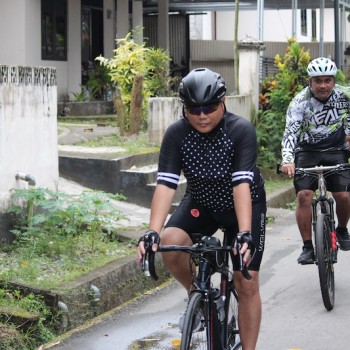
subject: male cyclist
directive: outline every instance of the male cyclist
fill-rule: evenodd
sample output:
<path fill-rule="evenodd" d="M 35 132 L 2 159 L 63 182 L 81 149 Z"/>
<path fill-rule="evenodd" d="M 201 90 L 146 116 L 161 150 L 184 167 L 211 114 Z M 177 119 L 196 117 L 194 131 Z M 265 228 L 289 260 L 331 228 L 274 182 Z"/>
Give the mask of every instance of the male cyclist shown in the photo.
<path fill-rule="evenodd" d="M 241 251 L 244 263 L 248 265 L 252 279 L 247 281 L 240 272 L 234 275 L 239 296 L 239 323 L 241 340 L 245 350 L 255 350 L 261 319 L 261 302 L 259 290 L 259 269 L 264 248 L 266 203 L 263 177 L 256 166 L 257 148 L 257 140 L 253 125 L 243 118 L 226 111 L 225 103 L 226 85 L 220 75 L 206 68 L 200 68 L 190 72 L 180 83 L 179 95 L 183 105 L 183 117 L 167 129 L 160 150 L 157 185 L 151 205 L 150 230 L 140 240 L 138 257 L 140 262 L 144 252 L 144 241 L 159 243 L 166 245 L 191 245 L 194 232 L 210 236 L 220 228 L 230 229 L 242 237 L 244 244 Z M 190 292 L 192 287 L 192 279 L 188 255 L 180 252 L 163 253 L 164 263 L 175 278 Z M 187 180 L 187 191 L 179 206 L 164 227 L 182 171 Z M 154 243 L 152 249 L 157 250 Z"/>
<path fill-rule="evenodd" d="M 303 242 L 302 252 L 297 261 L 301 264 L 310 264 L 314 262 L 314 250 L 312 242 L 311 223 L 312 219 L 311 206 L 314 192 L 317 188 L 317 180 L 310 177 L 297 175 L 294 174 L 295 167 L 312 167 L 320 165 L 334 165 L 348 162 L 350 135 L 350 110 L 349 106 L 350 94 L 345 88 L 335 84 L 335 79 L 337 68 L 334 62 L 327 58 L 321 57 L 310 61 L 307 70 L 309 77 L 309 86 L 305 88 L 293 98 L 287 110 L 285 130 L 282 141 L 282 172 L 294 178 L 294 184 L 297 195 L 296 219 Z M 336 201 L 336 210 L 338 225 L 336 229 L 337 239 L 342 250 L 350 250 L 350 238 L 347 227 L 350 216 L 350 176 L 347 171 L 327 178 L 327 186 Z"/>

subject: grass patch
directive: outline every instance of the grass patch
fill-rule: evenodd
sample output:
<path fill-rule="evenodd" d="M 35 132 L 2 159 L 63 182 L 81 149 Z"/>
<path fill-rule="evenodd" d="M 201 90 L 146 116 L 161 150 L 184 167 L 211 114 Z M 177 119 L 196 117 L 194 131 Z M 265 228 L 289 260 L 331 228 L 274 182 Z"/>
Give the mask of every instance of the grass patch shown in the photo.
<path fill-rule="evenodd" d="M 60 117 L 58 118 L 59 122 L 59 124 L 63 125 L 71 124 L 69 125 L 75 124 L 73 125 L 81 124 L 85 125 L 86 124 L 94 124 L 96 127 L 96 124 L 102 124 L 110 126 L 117 126 L 117 116 L 113 114 L 111 115 L 103 115 L 81 116 L 68 116 Z"/>
<path fill-rule="evenodd" d="M 57 287 L 111 261 L 135 252 L 135 242 L 121 242 L 116 233 L 116 223 L 126 217 L 112 203 L 116 200 L 125 200 L 125 196 L 108 194 L 101 191 L 84 191 L 78 195 L 71 195 L 40 188 L 13 190 L 13 197 L 15 204 L 11 207 L 11 212 L 16 218 L 12 232 L 16 238 L 12 245 L 0 245 L 0 280 L 25 284 L 41 288 L 49 289 Z M 27 207 L 24 211 L 20 203 L 25 203 Z"/>
<path fill-rule="evenodd" d="M 140 132 L 138 135 L 122 136 L 118 133 L 111 135 L 104 135 L 96 137 L 90 140 L 81 142 L 75 145 L 79 146 L 95 148 L 100 147 L 120 147 L 125 150 L 115 153 L 138 155 L 138 154 L 153 153 L 159 152 L 160 146 L 149 143 L 147 132 Z M 71 129 L 75 129 L 79 126 L 93 128 L 98 125 L 98 120 L 94 119 L 95 118 L 84 117 L 78 120 L 73 116 L 71 120 L 65 119 L 65 121 L 58 124 L 58 136 L 64 132 L 61 128 Z M 116 127 L 116 124 L 107 122 L 105 125 Z"/>
<path fill-rule="evenodd" d="M 74 249 L 74 256 L 66 253 L 56 254 L 49 253 L 49 255 L 37 255 L 35 251 L 36 248 L 34 243 L 28 246 L 14 247 L 2 247 L 0 255 L 0 280 L 13 282 L 43 289 L 54 289 L 112 261 L 126 256 L 132 254 L 136 254 L 135 242 L 130 241 L 124 242 L 110 241 L 112 242 L 98 242 L 92 251 L 87 238 L 80 237 L 78 245 L 76 240 L 70 244 L 75 244 Z M 60 244 L 52 241 L 48 244 Z M 64 246 L 60 246 L 62 251 Z"/>
<path fill-rule="evenodd" d="M 272 192 L 281 188 L 285 186 L 291 185 L 293 184 L 291 179 L 277 178 L 271 178 L 266 180 L 265 181 L 265 186 L 266 192 Z"/>
<path fill-rule="evenodd" d="M 148 153 L 159 152 L 160 146 L 150 145 L 147 134 L 145 133 L 141 133 L 138 135 L 134 135 L 126 137 L 123 137 L 117 134 L 109 136 L 102 136 L 95 139 L 80 143 L 79 146 L 90 147 L 123 147 L 126 151 L 126 153 L 134 154 L 141 154 Z"/>

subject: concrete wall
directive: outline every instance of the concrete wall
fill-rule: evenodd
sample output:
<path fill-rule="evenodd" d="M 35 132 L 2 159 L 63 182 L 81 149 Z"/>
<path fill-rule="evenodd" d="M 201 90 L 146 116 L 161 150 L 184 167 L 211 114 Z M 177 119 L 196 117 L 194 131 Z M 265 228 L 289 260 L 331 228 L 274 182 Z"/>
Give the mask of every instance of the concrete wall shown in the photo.
<path fill-rule="evenodd" d="M 16 179 L 16 174 L 20 173 L 34 178 L 37 186 L 57 190 L 58 174 L 57 122 L 57 92 L 56 69 L 48 67 L 36 67 L 8 66 L 0 65 L 0 160 L 1 164 L 0 171 L 0 240 L 5 238 L 7 221 L 4 217 L 4 213 L 11 203 L 10 190 L 14 188 L 23 188 L 29 186 L 26 181 Z"/>
<path fill-rule="evenodd" d="M 153 144 L 159 145 L 163 138 L 164 133 L 168 126 L 182 117 L 182 104 L 178 98 L 166 97 L 160 98 L 149 98 L 148 127 L 149 142 Z M 226 96 L 226 104 L 227 110 L 236 114 L 244 117 L 249 120 L 254 112 L 254 108 L 251 96 Z"/>

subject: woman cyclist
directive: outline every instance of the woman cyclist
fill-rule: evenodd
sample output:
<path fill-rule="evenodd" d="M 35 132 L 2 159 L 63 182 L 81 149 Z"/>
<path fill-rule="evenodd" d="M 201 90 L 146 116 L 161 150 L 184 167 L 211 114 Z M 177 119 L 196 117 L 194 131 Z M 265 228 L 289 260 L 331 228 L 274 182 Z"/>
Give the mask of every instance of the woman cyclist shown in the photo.
<path fill-rule="evenodd" d="M 240 272 L 235 274 L 236 285 L 239 295 L 239 324 L 243 350 L 253 350 L 256 346 L 261 318 L 261 302 L 259 290 L 259 270 L 264 248 L 266 203 L 263 179 L 256 165 L 257 149 L 257 141 L 254 127 L 248 120 L 226 111 L 225 101 L 226 87 L 225 82 L 219 74 L 205 68 L 192 70 L 181 82 L 179 89 L 179 95 L 183 105 L 183 117 L 167 129 L 161 146 L 158 169 L 157 184 L 151 206 L 149 230 L 140 240 L 138 257 L 140 262 L 144 253 L 144 241 L 152 242 L 154 251 L 160 242 L 165 245 L 192 245 L 192 234 L 200 232 L 204 235 L 212 236 L 219 228 L 225 228 L 238 233 L 245 243 L 242 248 L 244 263 L 248 264 L 252 279 L 247 281 Z M 163 253 L 164 263 L 173 276 L 190 292 L 192 277 L 187 256 L 180 252 Z M 164 227 L 182 171 L 187 180 L 187 192 L 178 207 Z"/>

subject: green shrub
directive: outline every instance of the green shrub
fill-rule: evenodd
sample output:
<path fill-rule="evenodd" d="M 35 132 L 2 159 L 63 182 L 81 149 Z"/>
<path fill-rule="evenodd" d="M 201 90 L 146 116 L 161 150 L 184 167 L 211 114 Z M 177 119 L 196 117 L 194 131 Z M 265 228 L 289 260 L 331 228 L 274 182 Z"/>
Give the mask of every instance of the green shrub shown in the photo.
<path fill-rule="evenodd" d="M 37 255 L 54 255 L 63 252 L 69 255 L 74 255 L 74 249 L 78 247 L 78 242 L 80 237 L 88 237 L 89 244 L 92 251 L 95 249 L 96 241 L 109 239 L 117 221 L 124 218 L 123 214 L 111 204 L 111 200 L 115 200 L 126 199 L 121 195 L 114 195 L 99 191 L 85 191 L 78 195 L 70 195 L 40 188 L 31 188 L 29 189 L 17 189 L 13 191 L 13 197 L 20 203 L 12 207 L 10 211 L 16 214 L 17 221 L 16 226 L 11 232 L 16 236 L 16 244 L 23 244 L 32 245 L 33 249 Z M 36 209 L 29 226 L 26 215 L 23 211 L 21 203 L 32 203 Z"/>
<path fill-rule="evenodd" d="M 101 56 L 96 58 L 100 63 L 108 69 L 111 79 L 115 84 L 118 90 L 116 98 L 118 98 L 119 90 L 121 101 L 115 101 L 117 113 L 120 115 L 120 130 L 122 135 L 126 135 L 140 132 L 141 125 L 147 125 L 148 102 L 148 98 L 152 96 L 168 96 L 171 92 L 171 85 L 172 79 L 169 74 L 170 56 L 164 49 L 146 48 L 145 43 L 139 43 L 133 40 L 132 33 L 128 33 L 126 37 L 117 40 L 117 49 L 114 50 L 114 57 L 110 59 L 105 58 Z M 132 125 L 133 123 L 131 119 L 137 117 L 131 113 L 132 104 L 138 99 L 142 98 L 143 122 L 138 124 L 139 130 L 133 130 Z M 142 86 L 141 91 L 136 91 L 132 94 L 135 82 L 142 79 Z M 124 111 L 118 111 L 121 107 Z"/>
<path fill-rule="evenodd" d="M 9 288 L 3 287 L 0 290 L 0 350 L 15 350 L 19 349 L 24 350 L 33 350 L 42 344 L 55 338 L 55 320 L 50 309 L 46 306 L 42 297 L 31 293 L 25 294 L 18 290 L 13 290 Z M 36 319 L 32 322 L 25 321 L 32 317 Z M 22 320 L 23 324 L 19 324 L 20 320 Z M 13 315 L 17 315 L 13 319 Z"/>
<path fill-rule="evenodd" d="M 275 58 L 275 63 L 278 69 L 277 73 L 273 76 L 266 79 L 262 82 L 261 94 L 259 95 L 261 108 L 253 120 L 257 133 L 259 148 L 258 161 L 258 165 L 265 168 L 273 169 L 281 156 L 281 142 L 285 126 L 285 115 L 289 104 L 293 97 L 308 84 L 307 66 L 310 60 L 309 52 L 305 52 L 303 48 L 291 38 L 288 42 L 288 47 L 283 59 L 277 54 Z"/>

